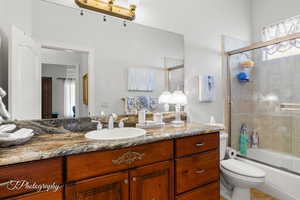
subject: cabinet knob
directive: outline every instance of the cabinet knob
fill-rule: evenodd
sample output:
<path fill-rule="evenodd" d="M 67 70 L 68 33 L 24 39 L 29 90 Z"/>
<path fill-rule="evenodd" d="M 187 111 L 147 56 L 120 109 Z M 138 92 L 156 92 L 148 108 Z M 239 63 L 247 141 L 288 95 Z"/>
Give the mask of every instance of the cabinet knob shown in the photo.
<path fill-rule="evenodd" d="M 125 179 L 124 182 L 126 184 L 128 184 L 128 179 Z"/>
<path fill-rule="evenodd" d="M 136 177 L 133 177 L 132 179 L 135 183 L 137 179 L 136 178 Z"/>
<path fill-rule="evenodd" d="M 197 174 L 202 174 L 206 171 L 204 170 L 205 169 L 196 171 Z"/>
<path fill-rule="evenodd" d="M 205 143 L 201 142 L 202 143 L 198 143 L 197 142 L 196 147 L 201 147 L 205 145 Z"/>

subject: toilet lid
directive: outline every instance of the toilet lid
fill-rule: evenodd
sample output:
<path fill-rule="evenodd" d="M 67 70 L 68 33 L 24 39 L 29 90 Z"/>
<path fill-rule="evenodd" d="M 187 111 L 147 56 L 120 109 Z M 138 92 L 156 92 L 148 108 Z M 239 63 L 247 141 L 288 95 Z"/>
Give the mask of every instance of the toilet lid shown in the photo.
<path fill-rule="evenodd" d="M 251 165 L 237 160 L 235 159 L 228 159 L 230 160 L 225 160 L 221 161 L 221 166 L 227 170 L 228 170 L 234 173 L 245 176 L 257 178 L 264 178 L 266 175 L 266 173 L 262 170 Z"/>

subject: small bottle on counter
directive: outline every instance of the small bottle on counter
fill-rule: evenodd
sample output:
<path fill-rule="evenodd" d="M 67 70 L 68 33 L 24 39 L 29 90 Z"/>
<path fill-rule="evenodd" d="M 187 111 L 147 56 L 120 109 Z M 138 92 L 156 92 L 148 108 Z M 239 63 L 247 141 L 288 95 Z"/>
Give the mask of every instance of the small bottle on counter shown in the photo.
<path fill-rule="evenodd" d="M 138 114 L 138 123 L 141 124 L 145 124 L 146 122 L 146 111 L 143 109 L 139 111 Z"/>

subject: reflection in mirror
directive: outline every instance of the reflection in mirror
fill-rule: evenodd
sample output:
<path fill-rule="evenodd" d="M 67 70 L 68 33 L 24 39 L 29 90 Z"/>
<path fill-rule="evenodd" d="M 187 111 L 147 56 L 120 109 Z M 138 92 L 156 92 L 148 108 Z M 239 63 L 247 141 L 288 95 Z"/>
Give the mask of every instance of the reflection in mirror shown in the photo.
<path fill-rule="evenodd" d="M 10 40 L 10 61 L 8 83 L 2 87 L 8 88 L 9 101 L 8 107 L 13 119 L 21 120 L 59 118 L 98 116 L 102 113 L 108 114 L 115 113 L 119 115 L 126 114 L 136 114 L 139 110 L 144 109 L 151 113 L 164 111 L 164 105 L 159 104 L 159 96 L 166 91 L 174 92 L 176 90 L 184 91 L 184 39 L 182 35 L 129 22 L 124 27 L 124 21 L 107 16 L 103 21 L 103 15 L 86 10 L 84 15 L 80 15 L 81 9 L 74 7 L 66 7 L 50 1 L 34 0 L 31 6 L 31 21 L 32 33 L 24 33 L 21 27 L 13 25 Z M 24 102 L 29 102 L 24 106 Z"/>
<path fill-rule="evenodd" d="M 65 118 L 87 116 L 88 114 L 88 105 L 85 105 L 83 99 L 83 89 L 84 84 L 82 78 L 88 71 L 88 54 L 83 52 L 67 50 L 68 49 L 55 49 L 43 48 L 41 56 L 42 72 L 42 119 L 59 118 Z"/>

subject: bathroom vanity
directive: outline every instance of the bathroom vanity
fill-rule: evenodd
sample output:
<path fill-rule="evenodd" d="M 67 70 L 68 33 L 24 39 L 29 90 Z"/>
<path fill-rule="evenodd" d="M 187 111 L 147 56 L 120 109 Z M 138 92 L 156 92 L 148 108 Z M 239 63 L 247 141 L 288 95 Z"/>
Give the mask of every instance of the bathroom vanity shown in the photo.
<path fill-rule="evenodd" d="M 0 184 L 4 183 L 0 188 L 0 199 L 36 200 L 41 199 L 46 200 L 50 199 L 83 200 L 91 199 L 106 200 L 181 200 L 219 200 L 219 132 L 223 128 L 201 124 L 188 124 L 184 127 L 180 128 L 165 127 L 167 128 L 148 130 L 145 137 L 125 141 L 101 142 L 84 139 L 84 133 L 41 134 L 29 143 L 21 146 L 0 149 Z M 11 180 L 25 180 L 32 184 L 46 184 L 50 185 L 57 184 L 61 186 L 56 192 L 34 192 L 25 187 L 13 188 Z"/>

